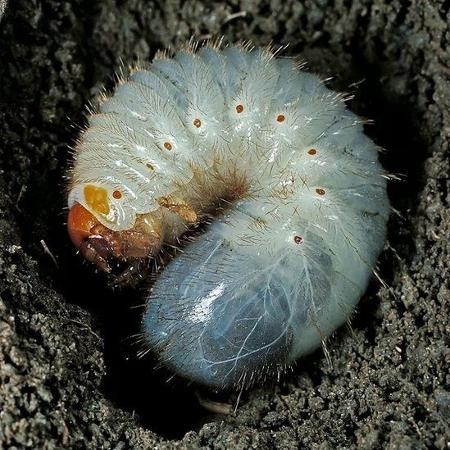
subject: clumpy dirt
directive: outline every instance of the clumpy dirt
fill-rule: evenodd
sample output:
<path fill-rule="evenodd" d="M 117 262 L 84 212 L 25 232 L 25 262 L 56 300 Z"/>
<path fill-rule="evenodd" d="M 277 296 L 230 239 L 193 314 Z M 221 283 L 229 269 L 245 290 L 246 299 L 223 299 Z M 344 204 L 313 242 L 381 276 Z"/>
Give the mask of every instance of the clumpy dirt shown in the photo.
<path fill-rule="evenodd" d="M 448 1 L 257 0 L 199 1 L 28 0 L 10 2 L 0 26 L 0 448 L 212 448 L 216 449 L 277 448 L 448 448 L 450 411 L 449 360 L 450 249 L 449 244 L 450 34 Z M 191 36 L 223 35 L 230 41 L 250 38 L 257 44 L 290 44 L 285 54 L 303 56 L 310 69 L 335 78 L 330 86 L 357 94 L 349 107 L 375 122 L 366 132 L 387 151 L 382 155 L 384 165 L 403 180 L 391 183 L 390 194 L 394 210 L 389 228 L 389 240 L 378 267 L 387 287 L 374 280 L 352 321 L 352 330 L 344 327 L 329 341 L 330 365 L 320 350 L 302 361 L 282 381 L 244 393 L 236 415 L 224 416 L 208 413 L 199 406 L 194 388 L 179 380 L 166 381 L 170 374 L 154 370 L 151 356 L 139 361 L 131 336 L 139 330 L 140 294 L 131 288 L 111 290 L 108 280 L 80 260 L 68 240 L 64 226 L 65 193 L 63 176 L 79 126 L 83 124 L 84 105 L 95 98 L 104 84 L 110 88 L 120 62 L 151 58 L 157 49 L 184 42 Z"/>

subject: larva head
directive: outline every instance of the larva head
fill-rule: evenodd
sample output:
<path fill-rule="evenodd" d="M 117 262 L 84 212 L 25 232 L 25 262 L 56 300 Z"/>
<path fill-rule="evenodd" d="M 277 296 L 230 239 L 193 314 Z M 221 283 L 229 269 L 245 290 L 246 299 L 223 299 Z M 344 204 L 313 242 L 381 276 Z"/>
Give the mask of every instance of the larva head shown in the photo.
<path fill-rule="evenodd" d="M 69 236 L 74 244 L 80 251 L 86 259 L 94 263 L 100 268 L 105 271 L 110 271 L 108 260 L 111 255 L 118 257 L 120 254 L 120 248 L 112 237 L 112 232 L 105 227 L 85 208 L 80 203 L 76 202 L 72 207 L 69 212 L 67 223 Z"/>
<path fill-rule="evenodd" d="M 114 260 L 123 261 L 129 259 L 144 258 L 158 252 L 161 244 L 161 234 L 157 225 L 148 217 L 138 217 L 133 227 L 127 230 L 114 230 L 101 223 L 98 217 L 108 214 L 110 208 L 108 202 L 107 189 L 87 185 L 84 190 L 87 206 L 83 206 L 80 202 L 75 201 L 70 208 L 67 223 L 69 236 L 74 244 L 88 261 L 92 262 L 105 271 L 111 271 L 110 263 Z M 117 191 L 113 191 L 112 196 L 119 197 Z"/>

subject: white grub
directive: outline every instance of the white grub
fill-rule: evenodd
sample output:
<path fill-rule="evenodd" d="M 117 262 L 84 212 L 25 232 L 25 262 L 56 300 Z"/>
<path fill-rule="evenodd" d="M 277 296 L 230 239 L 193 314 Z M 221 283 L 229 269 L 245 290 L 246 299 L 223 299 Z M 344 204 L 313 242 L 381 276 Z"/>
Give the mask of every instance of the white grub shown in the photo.
<path fill-rule="evenodd" d="M 160 234 L 168 245 L 176 245 L 183 232 L 206 217 L 211 221 L 205 233 L 190 243 L 160 273 L 149 296 L 143 323 L 145 342 L 166 365 L 182 376 L 215 389 L 239 387 L 279 375 L 297 359 L 319 347 L 336 328 L 347 321 L 368 284 L 383 245 L 390 208 L 386 192 L 387 175 L 378 161 L 378 148 L 363 132 L 364 121 L 345 108 L 345 96 L 329 90 L 319 76 L 303 71 L 296 60 L 278 56 L 279 49 L 255 47 L 250 43 L 227 47 L 216 41 L 202 46 L 191 42 L 178 52 L 161 52 L 147 69 L 134 68 L 128 79 L 123 79 L 111 96 L 105 98 L 96 114 L 92 115 L 76 149 L 69 194 L 69 208 L 79 201 L 104 226 L 119 232 L 132 229 L 140 218 L 162 217 Z M 108 196 L 108 212 L 96 210 L 85 198 L 84 190 L 89 183 L 103 188 Z"/>

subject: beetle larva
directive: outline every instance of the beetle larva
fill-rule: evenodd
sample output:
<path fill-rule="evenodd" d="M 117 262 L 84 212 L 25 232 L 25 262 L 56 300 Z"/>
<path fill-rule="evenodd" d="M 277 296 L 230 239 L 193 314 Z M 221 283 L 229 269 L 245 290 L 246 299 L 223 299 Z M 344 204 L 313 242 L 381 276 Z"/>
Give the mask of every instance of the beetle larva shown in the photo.
<path fill-rule="evenodd" d="M 156 256 L 163 245 L 176 245 L 184 232 L 208 217 L 215 217 L 203 233 L 164 268 L 149 292 L 143 327 L 146 342 L 166 365 L 180 375 L 216 389 L 247 384 L 277 372 L 313 350 L 347 319 L 365 290 L 384 240 L 389 209 L 384 172 L 378 160 L 377 146 L 363 133 L 363 122 L 345 107 L 343 96 L 330 91 L 317 76 L 302 71 L 293 59 L 277 57 L 271 50 L 241 46 L 223 48 L 207 44 L 199 49 L 188 47 L 170 56 L 160 52 L 147 69 L 139 68 L 118 85 L 113 95 L 102 102 L 98 113 L 91 115 L 77 146 L 70 180 L 68 229 L 72 239 L 88 260 L 108 271 L 110 257 L 125 260 Z"/>

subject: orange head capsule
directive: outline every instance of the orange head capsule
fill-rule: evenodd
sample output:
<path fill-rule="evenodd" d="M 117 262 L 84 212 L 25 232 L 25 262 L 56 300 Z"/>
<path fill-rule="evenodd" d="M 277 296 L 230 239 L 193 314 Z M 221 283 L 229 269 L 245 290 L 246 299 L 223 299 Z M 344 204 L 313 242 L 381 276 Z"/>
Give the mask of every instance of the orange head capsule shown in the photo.
<path fill-rule="evenodd" d="M 111 270 L 108 260 L 112 257 L 119 260 L 126 259 L 122 249 L 123 245 L 120 232 L 115 232 L 104 226 L 85 208 L 80 203 L 76 202 L 69 211 L 68 220 L 68 232 L 72 241 L 86 259 L 94 263 L 101 269 L 107 272 Z"/>
<path fill-rule="evenodd" d="M 161 234 L 152 228 L 144 227 L 142 223 L 136 223 L 132 230 L 114 231 L 106 227 L 97 220 L 94 215 L 85 208 L 80 203 L 76 202 L 69 211 L 67 227 L 69 235 L 73 243 L 80 251 L 86 259 L 94 263 L 101 269 L 108 272 L 112 270 L 109 264 L 110 258 L 120 261 L 124 261 L 128 259 L 139 259 L 148 257 L 153 255 L 159 251 L 161 244 Z"/>
<path fill-rule="evenodd" d="M 107 259 L 111 254 L 120 255 L 117 246 L 111 238 L 112 232 L 105 227 L 85 208 L 77 202 L 72 207 L 69 212 L 67 224 L 69 236 L 74 244 L 80 251 L 86 259 L 94 263 L 100 268 L 105 271 L 110 271 Z"/>
<path fill-rule="evenodd" d="M 68 231 L 70 237 L 72 241 L 77 248 L 80 248 L 83 242 L 88 239 L 91 234 L 91 230 L 97 225 L 99 225 L 99 221 L 86 209 L 80 204 L 76 202 L 69 211 L 67 223 Z"/>

